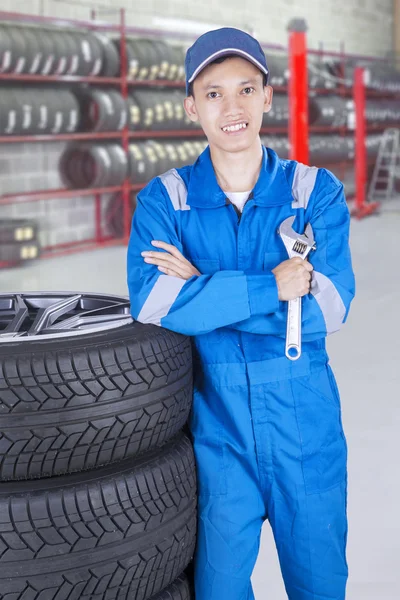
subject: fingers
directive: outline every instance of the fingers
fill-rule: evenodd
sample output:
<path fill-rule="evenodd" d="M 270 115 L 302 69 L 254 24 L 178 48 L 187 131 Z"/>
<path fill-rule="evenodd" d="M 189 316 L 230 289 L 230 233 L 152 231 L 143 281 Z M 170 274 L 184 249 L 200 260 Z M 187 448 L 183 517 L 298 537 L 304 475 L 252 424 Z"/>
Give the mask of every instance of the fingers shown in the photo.
<path fill-rule="evenodd" d="M 150 243 L 154 246 L 158 248 L 161 248 L 165 250 L 173 256 L 178 259 L 184 262 L 188 262 L 178 249 L 174 246 L 161 241 L 154 240 Z"/>
<path fill-rule="evenodd" d="M 179 272 L 175 271 L 172 269 L 159 266 L 158 269 L 163 273 L 169 276 L 172 276 L 186 280 L 189 277 L 186 277 L 182 276 Z"/>
<path fill-rule="evenodd" d="M 310 262 L 299 257 L 295 257 L 291 259 L 290 258 L 289 262 L 301 266 L 310 272 L 314 269 Z"/>
<path fill-rule="evenodd" d="M 183 276 L 185 278 L 191 276 L 191 271 L 190 267 L 178 259 L 164 252 L 158 253 L 144 253 L 144 261 L 148 264 L 152 264 L 156 266 L 161 267 L 179 274 L 179 276 Z"/>

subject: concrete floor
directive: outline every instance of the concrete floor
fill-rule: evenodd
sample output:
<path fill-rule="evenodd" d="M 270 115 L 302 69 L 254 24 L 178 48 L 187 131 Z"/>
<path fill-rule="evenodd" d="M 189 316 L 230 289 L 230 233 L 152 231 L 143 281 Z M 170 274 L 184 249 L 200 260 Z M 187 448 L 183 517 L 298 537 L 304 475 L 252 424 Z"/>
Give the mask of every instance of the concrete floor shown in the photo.
<path fill-rule="evenodd" d="M 399 319 L 395 307 L 400 305 L 400 270 L 397 256 L 400 222 L 400 212 L 387 211 L 352 224 L 352 252 L 357 281 L 357 293 L 348 322 L 342 331 L 329 339 L 328 347 L 341 392 L 344 426 L 349 446 L 349 496 L 348 501 L 349 523 L 348 558 L 350 573 L 347 600 L 398 600 L 400 596 L 400 475 L 399 467 L 400 447 L 400 377 L 396 335 L 400 335 Z M 55 259 L 41 261 L 27 268 L 0 271 L 0 291 L 52 290 L 93 291 L 127 294 L 125 270 L 125 248 L 116 248 Z M 263 532 L 260 555 L 252 577 L 257 600 L 286 600 L 270 528 L 267 522 Z"/>

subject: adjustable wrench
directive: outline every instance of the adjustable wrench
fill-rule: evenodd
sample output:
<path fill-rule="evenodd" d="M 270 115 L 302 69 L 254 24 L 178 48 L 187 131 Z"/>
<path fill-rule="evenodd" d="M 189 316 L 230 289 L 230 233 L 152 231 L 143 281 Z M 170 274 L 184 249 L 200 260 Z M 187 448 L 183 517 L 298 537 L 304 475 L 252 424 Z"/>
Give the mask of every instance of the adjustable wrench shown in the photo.
<path fill-rule="evenodd" d="M 298 234 L 291 228 L 296 217 L 292 216 L 281 223 L 278 232 L 286 248 L 289 258 L 299 257 L 305 260 L 310 252 L 316 249 L 312 228 L 310 224 L 307 224 L 305 231 L 303 235 Z M 301 297 L 289 301 L 285 353 L 288 359 L 293 361 L 298 359 L 301 355 Z"/>

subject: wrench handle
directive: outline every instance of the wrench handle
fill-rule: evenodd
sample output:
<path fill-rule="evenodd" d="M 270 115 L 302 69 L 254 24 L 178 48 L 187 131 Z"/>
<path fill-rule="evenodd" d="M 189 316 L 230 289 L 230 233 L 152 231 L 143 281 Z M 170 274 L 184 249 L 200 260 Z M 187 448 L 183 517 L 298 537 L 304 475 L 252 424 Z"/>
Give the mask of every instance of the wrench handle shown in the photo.
<path fill-rule="evenodd" d="M 301 357 L 301 314 L 302 302 L 300 297 L 288 302 L 288 312 L 287 325 L 286 342 L 285 353 L 288 359 L 294 361 Z"/>

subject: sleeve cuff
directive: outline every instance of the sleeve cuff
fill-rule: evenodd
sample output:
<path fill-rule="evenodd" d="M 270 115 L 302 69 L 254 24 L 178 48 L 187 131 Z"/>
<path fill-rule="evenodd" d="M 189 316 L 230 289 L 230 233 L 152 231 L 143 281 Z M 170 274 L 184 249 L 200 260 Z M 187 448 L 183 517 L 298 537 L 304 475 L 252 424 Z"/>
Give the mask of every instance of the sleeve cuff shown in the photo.
<path fill-rule="evenodd" d="M 278 290 L 276 280 L 274 274 L 247 274 L 247 283 L 249 303 L 251 316 L 271 314 L 279 311 L 280 304 L 278 294 Z"/>

